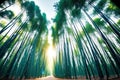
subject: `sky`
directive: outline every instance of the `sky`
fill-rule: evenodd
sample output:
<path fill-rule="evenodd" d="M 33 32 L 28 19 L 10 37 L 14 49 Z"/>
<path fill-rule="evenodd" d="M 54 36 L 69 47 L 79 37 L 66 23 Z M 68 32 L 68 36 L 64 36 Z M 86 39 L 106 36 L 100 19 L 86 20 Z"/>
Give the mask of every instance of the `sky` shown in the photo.
<path fill-rule="evenodd" d="M 55 3 L 59 1 L 60 0 L 34 0 L 37 6 L 38 5 L 39 6 L 42 13 L 44 13 L 42 12 L 46 13 L 47 18 L 50 22 L 49 26 L 52 26 L 53 25 L 51 19 L 52 18 L 54 18 L 56 14 L 55 10 L 53 6 Z"/>
<path fill-rule="evenodd" d="M 48 39 L 49 46 L 46 54 L 47 58 L 47 68 L 49 71 L 51 76 L 53 73 L 53 60 L 54 60 L 56 55 L 56 51 L 53 46 L 52 43 L 52 39 L 51 35 L 52 33 L 51 29 L 50 29 L 53 24 L 52 20 L 50 20 L 56 16 L 55 8 L 53 6 L 55 3 L 59 1 L 60 0 L 35 0 L 36 5 L 38 5 L 42 13 L 44 13 L 42 12 L 46 13 L 47 18 L 50 22 L 50 24 L 48 26 L 49 31 L 48 34 L 49 41 Z"/>
<path fill-rule="evenodd" d="M 46 13 L 47 17 L 49 20 L 53 17 L 54 17 L 56 13 L 55 12 L 54 6 L 53 8 L 54 3 L 58 2 L 60 0 L 35 0 L 36 4 L 40 7 L 41 11 Z"/>

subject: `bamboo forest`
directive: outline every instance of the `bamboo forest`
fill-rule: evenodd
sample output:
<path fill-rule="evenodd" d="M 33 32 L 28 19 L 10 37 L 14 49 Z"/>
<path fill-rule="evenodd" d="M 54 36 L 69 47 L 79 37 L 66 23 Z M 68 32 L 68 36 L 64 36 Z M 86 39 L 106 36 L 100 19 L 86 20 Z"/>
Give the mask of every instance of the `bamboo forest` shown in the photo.
<path fill-rule="evenodd" d="M 0 80 L 120 80 L 120 0 L 4 0 L 0 0 Z M 52 12 L 54 12 L 54 16 L 52 17 L 49 16 Z M 50 9 L 49 3 L 53 8 L 54 10 Z M 42 5 L 44 6 L 45 10 L 42 10 Z M 49 9 L 49 12 L 44 12 Z"/>

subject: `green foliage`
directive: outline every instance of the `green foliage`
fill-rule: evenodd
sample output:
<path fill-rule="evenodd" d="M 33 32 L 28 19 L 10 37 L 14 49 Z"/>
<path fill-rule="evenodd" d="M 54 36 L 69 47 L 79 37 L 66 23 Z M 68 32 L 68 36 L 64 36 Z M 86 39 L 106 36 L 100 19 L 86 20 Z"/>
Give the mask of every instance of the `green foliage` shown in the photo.
<path fill-rule="evenodd" d="M 7 77 L 7 72 L 10 73 L 9 75 L 11 79 L 14 75 L 15 77 L 13 78 L 18 79 L 19 77 L 23 78 L 21 77 L 25 76 L 25 78 L 30 78 L 31 76 L 34 77 L 38 77 L 44 75 L 48 75 L 49 73 L 46 68 L 46 61 L 44 61 L 45 55 L 44 55 L 46 48 L 45 48 L 47 44 L 45 40 L 47 38 L 43 39 L 42 40 L 41 36 L 46 36 L 47 30 L 47 26 L 48 22 L 45 13 L 41 13 L 39 7 L 32 1 L 30 2 L 28 1 L 23 2 L 25 3 L 21 2 L 21 7 L 25 9 L 27 15 L 28 16 L 24 17 L 23 16 L 25 12 L 24 11 L 20 13 L 16 16 L 14 18 L 10 16 L 13 15 L 7 12 L 6 13 L 4 12 L 0 13 L 2 17 L 7 16 L 10 18 L 10 23 L 6 24 L 4 24 L 5 26 L 0 32 L 0 34 L 8 29 L 10 29 L 9 30 L 5 35 L 0 38 L 0 44 L 1 42 L 0 48 L 1 52 L 0 53 L 0 60 L 3 60 L 1 61 L 0 62 L 0 69 L 4 69 L 2 70 L 0 70 L 0 79 L 4 77 Z M 15 30 L 11 31 L 13 28 L 17 28 Z M 10 35 L 7 39 L 7 36 L 8 34 Z M 21 19 L 26 18 L 24 21 Z M 11 32 L 13 33 L 11 34 L 9 34 Z M 19 66 L 18 64 L 17 62 L 19 62 Z M 4 42 L 5 37 L 6 39 Z M 18 25 L 16 24 L 19 23 Z M 5 57 L 4 59 L 2 58 Z M 6 62 L 5 64 L 3 63 Z M 7 11 L 6 9 L 5 11 Z M 28 18 L 30 19 L 27 19 Z M 17 26 L 19 27 L 16 27 Z M 8 53 L 10 54 L 7 54 Z M 10 56 L 12 57 L 9 57 Z M 39 57 L 36 57 L 37 56 Z M 7 64 L 8 63 L 10 64 Z M 27 66 L 28 65 L 30 66 Z M 39 71 L 36 71 L 37 70 Z M 2 74 L 3 73 L 5 74 Z"/>
<path fill-rule="evenodd" d="M 117 24 L 120 25 L 120 20 L 118 20 Z"/>
<path fill-rule="evenodd" d="M 47 30 L 47 26 L 48 20 L 47 22 L 46 14 L 44 13 L 42 14 L 38 6 L 36 5 L 35 4 L 33 1 L 29 2 L 30 1 L 26 1 L 26 2 L 22 4 L 24 8 L 25 8 L 27 12 L 27 16 L 29 17 L 29 24 L 27 24 L 29 28 L 30 27 L 31 30 L 29 31 L 32 31 L 37 30 L 40 34 L 45 31 Z M 30 26 L 28 25 L 31 24 Z M 26 28 L 27 28 L 27 27 L 26 26 Z"/>
<path fill-rule="evenodd" d="M 1 18 L 2 17 L 7 17 L 8 19 L 12 19 L 14 17 L 14 13 L 10 10 L 6 10 L 0 13 Z"/>
<path fill-rule="evenodd" d="M 64 23 L 65 25 L 66 20 L 66 16 L 63 10 L 62 10 L 58 11 L 58 12 L 54 20 L 55 23 L 56 21 L 56 27 L 57 31 L 61 30 L 63 26 Z"/>
<path fill-rule="evenodd" d="M 118 43 L 120 42 L 119 29 L 120 20 L 119 19 L 117 24 L 109 16 L 114 15 L 112 14 L 108 16 L 107 16 L 105 12 L 115 12 L 114 16 L 118 16 L 119 11 L 117 10 L 118 8 L 107 0 L 101 0 L 96 4 L 97 0 L 89 0 L 89 2 L 86 0 L 60 0 L 59 2 L 54 5 L 54 6 L 56 10 L 57 14 L 53 20 L 54 24 L 51 28 L 53 41 L 51 42 L 53 46 L 56 50 L 56 57 L 54 60 L 54 66 L 53 64 L 54 69 L 53 74 L 55 77 L 73 79 L 81 78 L 85 77 L 87 79 L 108 79 L 111 77 L 115 76 L 119 77 L 120 71 L 119 51 L 120 51 Z M 48 64 L 47 63 L 47 58 L 46 53 L 49 45 L 50 47 L 49 40 L 48 31 L 47 27 L 48 21 L 45 13 L 41 13 L 41 11 L 39 7 L 32 1 L 24 1 L 18 0 L 21 4 L 21 9 L 25 9 L 26 10 L 14 17 L 14 16 L 13 12 L 6 10 L 0 13 L 3 18 L 7 17 L 11 21 L 7 24 L 1 21 L 1 25 L 4 26 L 0 32 L 0 79 L 7 78 L 13 79 L 32 78 L 40 77 L 50 75 L 50 73 L 47 69 Z M 23 22 L 24 14 L 25 13 L 27 14 Z M 94 13 L 88 12 L 93 9 L 95 12 L 91 11 Z M 8 30 L 9 31 L 3 34 L 3 32 L 7 31 Z M 9 34 L 10 32 L 11 30 L 13 34 Z M 112 35 L 115 39 L 111 38 Z M 12 0 L 13 4 L 15 0 Z M 13 28 L 15 28 L 15 30 L 12 31 Z M 105 6 L 108 4 L 110 6 Z M 115 11 L 110 11 L 113 10 Z M 8 34 L 10 35 L 9 37 Z"/>
<path fill-rule="evenodd" d="M 119 16 L 120 14 L 120 10 L 117 6 L 112 3 L 109 3 L 108 7 L 106 8 L 106 12 L 110 14 L 108 15 L 112 14 L 116 14 L 114 15 Z"/>
<path fill-rule="evenodd" d="M 5 26 L 6 22 L 5 21 L 1 21 L 0 23 L 0 27 L 4 28 L 3 27 Z"/>
<path fill-rule="evenodd" d="M 57 14 L 55 18 L 56 19 L 58 19 L 58 21 L 57 20 L 54 22 L 58 25 L 54 28 L 53 32 L 56 30 L 56 34 L 58 34 L 58 32 L 63 30 L 64 31 L 63 34 L 60 34 L 62 35 L 56 38 L 58 38 L 58 42 L 57 43 L 59 46 L 57 50 L 58 50 L 58 53 L 61 53 L 63 61 L 62 62 L 64 67 L 63 69 L 62 64 L 60 68 L 60 59 L 56 59 L 59 61 L 56 61 L 55 66 L 54 75 L 60 77 L 71 78 L 75 78 L 79 76 L 84 76 L 88 79 L 92 79 L 96 77 L 97 76 L 101 79 L 103 79 L 105 76 L 106 75 L 108 79 L 108 77 L 116 74 L 118 75 L 120 72 L 120 71 L 113 71 L 111 72 L 109 71 L 110 69 L 117 70 L 119 69 L 114 67 L 112 68 L 109 67 L 115 66 L 111 60 L 111 58 L 115 60 L 113 61 L 117 64 L 116 67 L 120 67 L 119 65 L 119 61 L 115 58 L 118 56 L 113 54 L 119 54 L 119 50 L 117 48 L 119 47 L 115 47 L 114 42 L 112 43 L 108 37 L 110 35 L 114 32 L 118 37 L 119 33 L 117 32 L 119 32 L 116 27 L 117 27 L 116 23 L 106 15 L 103 13 L 101 12 L 103 11 L 105 12 L 104 8 L 105 9 L 107 9 L 108 0 L 102 0 L 98 1 L 98 4 L 95 4 L 96 0 L 88 0 L 91 2 L 85 3 L 88 1 L 74 0 L 75 1 L 71 0 L 68 3 L 67 0 L 60 0 L 55 6 L 55 8 L 57 12 Z M 69 18 L 65 17 L 66 18 L 65 23 L 66 21 L 66 24 L 62 24 L 62 26 L 57 32 L 57 27 L 61 26 L 60 22 L 58 22 L 63 20 L 62 19 L 58 17 L 61 11 L 62 14 L 64 12 L 68 17 Z M 72 29 L 69 34 L 69 30 L 67 31 L 68 30 L 63 27 L 66 25 L 70 25 L 68 26 Z M 93 8 L 94 10 L 93 14 L 87 12 L 92 9 L 89 8 Z M 72 43 L 69 39 L 71 33 L 73 34 L 72 37 Z M 59 69 L 62 71 L 60 72 L 64 71 L 64 75 L 60 75 Z M 62 37 L 61 36 L 63 36 L 63 42 L 59 41 Z M 73 45 L 75 40 L 76 46 L 74 47 Z M 53 33 L 53 37 L 54 39 L 56 35 Z M 84 17 L 87 20 L 89 21 L 84 21 Z M 76 52 L 76 48 L 77 46 L 78 50 Z M 93 33 L 93 35 L 90 35 L 90 33 Z M 80 17 L 81 15 L 82 13 L 82 17 Z M 68 70 L 68 66 L 69 64 L 69 68 Z M 105 27 L 108 26 L 109 24 L 109 27 Z M 91 6 L 91 7 L 88 6 L 92 5 Z M 97 15 L 97 18 L 94 18 L 96 17 Z M 79 23 L 80 25 L 80 26 L 78 25 Z M 106 30 L 107 32 L 107 33 L 105 32 Z M 67 52 L 67 57 L 66 55 Z M 76 70 L 78 69 L 79 71 Z M 68 72 L 65 71 L 67 70 Z M 82 8 L 82 12 L 81 10 Z M 67 41 L 66 39 L 67 37 Z"/>
<path fill-rule="evenodd" d="M 97 3 L 98 8 L 103 9 L 105 7 L 107 0 L 100 0 L 98 4 Z"/>
<path fill-rule="evenodd" d="M 22 4 L 25 9 L 27 10 L 27 14 L 29 17 L 30 21 L 32 21 L 32 19 L 33 19 L 35 15 L 34 10 L 35 12 L 35 4 L 32 0 L 31 2 L 27 1 L 26 2 Z"/>
<path fill-rule="evenodd" d="M 55 23 L 56 21 L 56 24 L 58 31 L 62 28 L 64 23 L 66 23 L 66 17 L 65 10 L 72 10 L 71 13 L 73 17 L 81 15 L 80 14 L 80 9 L 83 7 L 86 0 L 68 0 L 70 1 L 66 0 L 60 0 L 60 2 L 56 3 L 54 6 L 57 12 L 57 14 L 54 20 Z"/>
<path fill-rule="evenodd" d="M 85 28 L 88 33 L 93 33 L 95 30 L 90 23 L 87 22 Z"/>
<path fill-rule="evenodd" d="M 72 11 L 71 9 L 71 14 L 73 17 L 77 17 L 81 16 L 81 14 L 80 9 L 73 9 Z"/>
<path fill-rule="evenodd" d="M 101 18 L 96 18 L 95 17 L 94 22 L 101 27 L 103 27 L 105 23 Z"/>
<path fill-rule="evenodd" d="M 112 2 L 119 8 L 120 8 L 119 4 L 120 4 L 119 0 L 109 0 Z"/>

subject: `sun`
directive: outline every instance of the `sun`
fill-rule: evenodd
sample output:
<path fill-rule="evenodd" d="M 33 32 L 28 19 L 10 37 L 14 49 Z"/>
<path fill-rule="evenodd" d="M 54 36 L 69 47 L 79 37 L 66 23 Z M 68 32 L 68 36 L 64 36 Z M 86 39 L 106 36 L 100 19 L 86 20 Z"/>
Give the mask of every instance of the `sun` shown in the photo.
<path fill-rule="evenodd" d="M 55 48 L 52 43 L 52 41 L 49 41 L 49 44 L 46 55 L 47 59 L 47 68 L 50 73 L 51 77 L 52 76 L 54 67 L 54 61 L 56 58 L 56 52 Z"/>

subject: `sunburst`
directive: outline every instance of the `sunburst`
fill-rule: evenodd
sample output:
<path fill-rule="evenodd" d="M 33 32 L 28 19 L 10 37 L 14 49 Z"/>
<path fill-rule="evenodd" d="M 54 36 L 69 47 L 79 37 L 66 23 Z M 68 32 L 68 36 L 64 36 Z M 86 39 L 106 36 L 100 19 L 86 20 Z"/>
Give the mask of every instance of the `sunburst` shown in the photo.
<path fill-rule="evenodd" d="M 49 37 L 49 42 L 48 40 L 49 45 L 47 49 L 46 57 L 47 59 L 47 68 L 50 73 L 51 76 L 53 73 L 54 65 L 54 61 L 56 57 L 56 51 L 54 46 L 53 45 L 52 39 L 51 39 L 49 35 L 48 39 Z"/>

